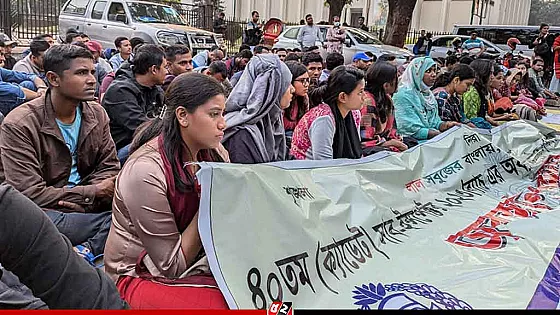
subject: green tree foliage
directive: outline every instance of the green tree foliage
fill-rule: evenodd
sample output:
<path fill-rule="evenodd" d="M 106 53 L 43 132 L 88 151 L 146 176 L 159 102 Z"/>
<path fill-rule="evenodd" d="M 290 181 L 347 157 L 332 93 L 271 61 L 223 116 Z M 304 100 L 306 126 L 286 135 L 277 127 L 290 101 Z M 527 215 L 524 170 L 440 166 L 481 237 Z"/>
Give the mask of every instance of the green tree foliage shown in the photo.
<path fill-rule="evenodd" d="M 377 9 L 378 14 L 374 17 L 373 24 L 378 25 L 385 25 L 387 21 L 387 16 L 389 8 L 389 5 L 387 0 L 382 0 L 378 2 L 377 7 L 378 5 L 378 11 Z"/>
<path fill-rule="evenodd" d="M 538 25 L 542 23 L 546 23 L 552 25 L 560 26 L 560 0 L 532 0 L 531 5 L 531 9 L 529 19 L 529 25 Z"/>

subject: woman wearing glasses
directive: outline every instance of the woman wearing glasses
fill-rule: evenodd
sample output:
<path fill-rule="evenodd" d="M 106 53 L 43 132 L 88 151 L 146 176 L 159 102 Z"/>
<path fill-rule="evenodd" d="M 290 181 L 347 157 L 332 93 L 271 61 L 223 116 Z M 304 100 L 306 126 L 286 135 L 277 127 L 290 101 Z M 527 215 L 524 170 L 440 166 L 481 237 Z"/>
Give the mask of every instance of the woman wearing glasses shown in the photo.
<path fill-rule="evenodd" d="M 403 136 L 411 136 L 421 142 L 434 137 L 456 125 L 460 125 L 460 123 L 453 121 L 442 121 L 438 114 L 438 103 L 430 88 L 435 83 L 438 72 L 436 63 L 431 57 L 421 57 L 413 60 L 404 72 L 398 91 L 393 98 L 395 109 L 395 115 L 398 133 Z"/>
<path fill-rule="evenodd" d="M 288 61 L 286 64 L 292 75 L 292 80 L 291 84 L 296 88 L 289 106 L 284 110 L 283 117 L 283 121 L 286 135 L 287 147 L 290 148 L 293 131 L 299 121 L 309 109 L 309 102 L 308 91 L 310 84 L 310 78 L 306 67 L 301 63 L 293 61 Z"/>

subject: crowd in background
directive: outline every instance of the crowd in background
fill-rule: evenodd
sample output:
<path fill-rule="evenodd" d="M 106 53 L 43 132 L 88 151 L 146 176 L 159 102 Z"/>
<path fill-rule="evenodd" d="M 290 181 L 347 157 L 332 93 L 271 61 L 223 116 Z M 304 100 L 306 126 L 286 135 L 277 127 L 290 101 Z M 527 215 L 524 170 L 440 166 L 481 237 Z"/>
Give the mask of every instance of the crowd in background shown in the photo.
<path fill-rule="evenodd" d="M 199 161 L 252 164 L 292 160 L 357 159 L 382 151 L 403 152 L 456 126 L 489 129 L 508 121 L 523 119 L 534 124 L 547 113 L 545 105 L 554 105 L 559 98 L 560 60 L 560 36 L 552 40 L 543 24 L 535 42 L 535 54 L 531 59 L 510 55 L 503 59 L 487 60 L 475 36 L 459 46 L 467 50 L 480 49 L 472 54 L 450 54 L 444 61 L 430 58 L 430 34 L 417 44 L 416 56 L 399 65 L 396 55 L 376 55 L 366 51 L 354 54 L 351 64 L 344 64 L 344 27 L 337 16 L 327 34 L 326 54 L 315 45 L 318 31 L 311 15 L 306 16 L 304 29 L 298 36 L 299 49 L 274 49 L 262 44 L 258 12 L 254 12 L 239 52 L 229 57 L 218 46 L 195 54 L 185 45 L 173 45 L 163 48 L 136 38 L 117 37 L 112 49 L 106 49 L 83 33 L 69 31 L 65 44 L 56 45 L 52 35 L 35 37 L 19 62 L 11 56 L 12 43 L 0 43 L 0 111 L 3 119 L 0 129 L 0 175 L 5 183 L 13 186 L 0 188 L 0 210 L 21 205 L 26 211 L 0 221 L 11 227 L 9 235 L 0 228 L 0 244 L 25 234 L 19 243 L 0 252 L 1 264 L 16 274 L 29 289 L 14 290 L 18 278 L 4 269 L 0 292 L 11 292 L 17 306 L 33 308 L 57 307 L 144 308 L 228 308 L 211 273 L 198 231 L 199 185 L 196 176 Z M 61 253 L 40 268 L 55 265 L 46 273 L 34 276 L 32 260 L 43 261 L 50 250 Z M 70 297 L 66 302 L 57 301 L 47 289 L 57 279 L 72 282 L 59 289 Z M 26 228 L 26 220 L 45 226 L 46 231 Z M 550 43 L 549 51 L 539 50 L 542 42 Z M 74 304 L 75 296 L 88 296 Z M 554 65 L 549 81 L 545 74 Z M 71 278 L 74 271 L 84 276 Z"/>

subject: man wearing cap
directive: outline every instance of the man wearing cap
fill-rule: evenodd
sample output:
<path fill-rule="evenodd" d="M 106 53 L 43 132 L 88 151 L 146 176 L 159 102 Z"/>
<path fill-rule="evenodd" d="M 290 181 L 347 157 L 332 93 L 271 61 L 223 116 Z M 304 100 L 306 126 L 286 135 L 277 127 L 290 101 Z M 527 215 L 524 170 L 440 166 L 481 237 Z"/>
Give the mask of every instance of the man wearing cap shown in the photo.
<path fill-rule="evenodd" d="M 1 33 L 0 38 L 0 47 L 3 47 L 4 57 L 4 64 L 3 68 L 5 69 L 12 70 L 17 61 L 16 60 L 12 55 L 12 49 L 17 45 L 17 41 L 13 41 L 6 35 Z"/>
<path fill-rule="evenodd" d="M 82 44 L 92 53 L 94 60 L 95 73 L 94 75 L 96 79 L 96 89 L 95 96 L 98 97 L 100 96 L 100 87 L 102 82 L 109 72 L 112 72 L 112 67 L 104 60 L 100 56 L 102 52 L 102 47 L 100 43 L 96 41 L 90 41 Z M 102 62 L 106 62 L 109 69 L 109 71 L 100 63 Z"/>
<path fill-rule="evenodd" d="M 102 46 L 99 42 L 92 40 L 91 40 L 86 43 L 85 44 L 89 51 L 93 54 L 96 65 L 97 64 L 107 73 L 109 73 L 113 71 L 111 64 L 103 58 L 100 58 L 103 52 L 103 50 Z"/>
<path fill-rule="evenodd" d="M 368 67 L 372 64 L 372 58 L 367 55 L 367 54 L 363 52 L 359 52 L 354 55 L 353 59 L 353 63 L 352 65 L 357 68 L 364 71 L 367 71 Z"/>

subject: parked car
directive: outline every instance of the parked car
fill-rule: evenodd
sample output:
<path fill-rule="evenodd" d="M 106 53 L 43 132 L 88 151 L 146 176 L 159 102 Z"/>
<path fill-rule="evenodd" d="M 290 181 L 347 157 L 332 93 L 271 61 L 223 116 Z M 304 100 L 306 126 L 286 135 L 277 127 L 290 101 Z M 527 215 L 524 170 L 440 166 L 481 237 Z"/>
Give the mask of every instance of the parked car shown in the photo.
<path fill-rule="evenodd" d="M 65 38 L 66 31 L 73 29 L 86 33 L 91 39 L 100 42 L 104 48 L 114 48 L 114 41 L 118 36 L 133 37 L 141 37 L 145 42 L 166 46 L 174 44 L 183 44 L 189 46 L 195 55 L 199 50 L 208 50 L 215 45 L 223 45 L 222 35 L 188 26 L 184 18 L 171 6 L 148 2 L 129 0 L 68 0 L 64 5 L 59 16 L 59 27 L 60 37 Z"/>
<path fill-rule="evenodd" d="M 470 38 L 470 36 L 458 35 L 443 35 L 432 37 L 433 45 L 430 53 L 430 57 L 435 58 L 447 58 L 447 52 L 453 50 L 452 42 L 455 38 L 459 37 L 463 42 Z M 505 55 L 506 51 L 501 48 L 497 45 L 484 38 L 479 37 L 477 38 L 481 39 L 486 47 L 485 53 L 493 57 L 502 57 Z M 410 44 L 405 46 L 409 51 L 413 51 L 414 44 Z"/>
<path fill-rule="evenodd" d="M 455 24 L 453 30 L 453 34 L 464 35 L 469 35 L 471 31 L 476 31 L 479 37 L 483 37 L 486 38 L 499 47 L 506 50 L 508 49 L 507 42 L 510 38 L 517 38 L 522 44 L 517 45 L 515 53 L 520 53 L 527 57 L 533 56 L 533 49 L 528 48 L 532 38 L 539 33 L 539 25 L 459 25 Z M 549 33 L 560 34 L 560 26 L 550 26 Z"/>
<path fill-rule="evenodd" d="M 411 52 L 405 49 L 387 45 L 382 42 L 371 34 L 360 29 L 349 27 L 343 27 L 346 31 L 346 39 L 343 48 L 343 54 L 345 58 L 345 64 L 352 63 L 352 59 L 355 53 L 360 52 L 370 52 L 374 54 L 378 57 L 384 54 L 392 54 L 396 56 L 399 64 L 404 63 L 409 56 L 414 56 Z M 288 49 L 301 48 L 297 41 L 297 37 L 301 29 L 301 25 L 296 26 L 289 26 L 275 39 L 274 48 L 283 48 Z M 317 25 L 320 29 L 320 37 L 315 44 L 320 48 L 322 57 L 326 58 L 326 38 L 327 30 L 333 25 Z"/>

